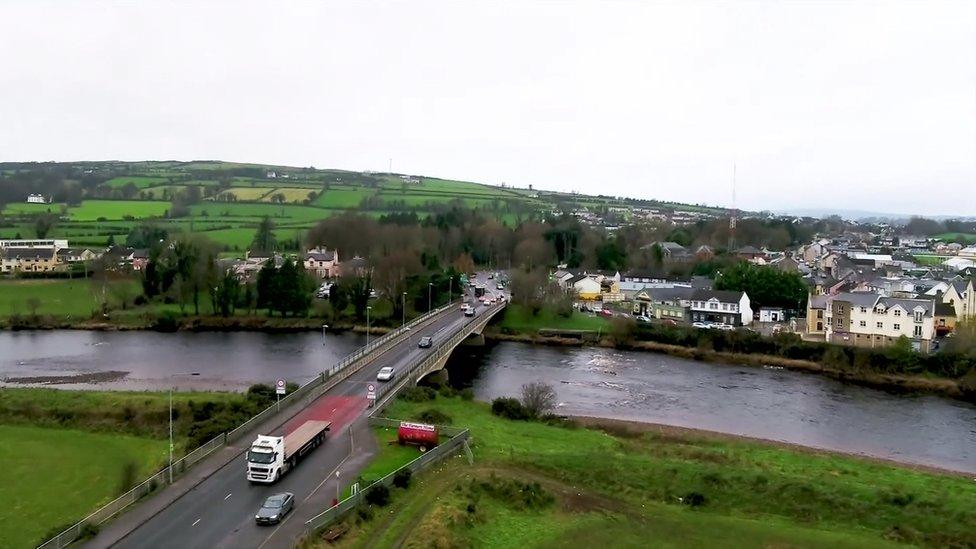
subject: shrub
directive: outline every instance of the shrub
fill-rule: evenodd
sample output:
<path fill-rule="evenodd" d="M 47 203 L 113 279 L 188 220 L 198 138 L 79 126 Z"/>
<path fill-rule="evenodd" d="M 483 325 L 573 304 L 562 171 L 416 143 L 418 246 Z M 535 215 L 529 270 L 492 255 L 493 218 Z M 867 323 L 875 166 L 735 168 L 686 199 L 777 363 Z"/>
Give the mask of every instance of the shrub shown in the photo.
<path fill-rule="evenodd" d="M 515 420 L 525 420 L 533 418 L 518 400 L 510 397 L 501 397 L 493 400 L 491 410 L 493 414 L 505 418 Z"/>
<path fill-rule="evenodd" d="M 698 492 L 691 492 L 682 497 L 682 503 L 683 503 L 692 507 L 698 507 L 704 505 L 706 501 L 706 497 L 702 494 Z"/>
<path fill-rule="evenodd" d="M 492 474 L 488 480 L 473 480 L 471 486 L 472 492 L 485 494 L 514 508 L 524 510 L 540 509 L 550 506 L 555 500 L 554 496 L 546 491 L 538 482 L 529 483 L 511 479 L 501 479 Z"/>
<path fill-rule="evenodd" d="M 384 485 L 380 484 L 368 490 L 365 496 L 365 500 L 368 504 L 383 507 L 389 503 L 390 497 L 390 490 Z"/>
<path fill-rule="evenodd" d="M 459 392 L 461 398 L 465 401 L 470 401 L 474 399 L 474 394 L 473 389 L 469 388 L 465 388 Z"/>
<path fill-rule="evenodd" d="M 411 387 L 407 389 L 401 394 L 401 398 L 409 402 L 422 402 L 436 400 L 437 393 L 433 388 L 424 386 L 417 386 L 415 387 Z"/>
<path fill-rule="evenodd" d="M 448 398 L 452 398 L 456 396 L 458 392 L 454 388 L 449 385 L 444 384 L 440 386 L 438 390 L 439 395 Z"/>
<path fill-rule="evenodd" d="M 408 488 L 411 480 L 412 474 L 411 470 L 407 468 L 402 468 L 395 473 L 393 479 L 393 485 L 399 488 L 405 489 Z"/>
<path fill-rule="evenodd" d="M 555 407 L 556 401 L 556 393 L 554 389 L 551 385 L 541 382 L 532 382 L 521 386 L 521 402 L 524 409 L 531 417 L 535 418 L 548 413 Z"/>
<path fill-rule="evenodd" d="M 423 411 L 417 417 L 418 420 L 424 423 L 444 425 L 448 425 L 452 423 L 452 419 L 450 416 L 435 408 L 431 408 Z"/>

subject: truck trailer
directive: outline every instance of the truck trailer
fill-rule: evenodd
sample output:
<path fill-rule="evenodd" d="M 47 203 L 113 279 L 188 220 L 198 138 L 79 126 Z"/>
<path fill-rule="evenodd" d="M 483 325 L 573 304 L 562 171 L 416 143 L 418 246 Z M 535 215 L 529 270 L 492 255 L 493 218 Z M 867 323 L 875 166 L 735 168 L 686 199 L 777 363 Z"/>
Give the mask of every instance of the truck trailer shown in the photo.
<path fill-rule="evenodd" d="M 324 441 L 326 432 L 330 429 L 331 422 L 316 420 L 308 420 L 283 437 L 258 435 L 248 451 L 246 457 L 247 466 L 246 477 L 251 483 L 274 483 L 296 465 L 305 456 Z"/>

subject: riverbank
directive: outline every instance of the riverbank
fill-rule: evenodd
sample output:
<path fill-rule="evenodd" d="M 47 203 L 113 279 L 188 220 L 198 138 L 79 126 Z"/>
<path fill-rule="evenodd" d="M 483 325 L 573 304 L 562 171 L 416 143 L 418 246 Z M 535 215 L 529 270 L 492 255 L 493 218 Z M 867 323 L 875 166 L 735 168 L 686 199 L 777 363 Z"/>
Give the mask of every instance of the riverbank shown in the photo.
<path fill-rule="evenodd" d="M 692 360 L 790 370 L 823 375 L 842 381 L 889 391 L 905 393 L 929 393 L 976 402 L 976 391 L 968 390 L 960 380 L 925 376 L 914 376 L 861 371 L 848 371 L 831 368 L 817 362 L 787 358 L 774 355 L 724 352 L 648 341 L 635 341 L 624 344 L 615 343 L 608 338 L 594 340 L 572 337 L 546 336 L 527 333 L 505 333 L 497 329 L 489 328 L 485 333 L 486 339 L 492 341 L 507 341 L 538 345 L 570 347 L 592 346 L 625 350 L 653 352 Z"/>
<path fill-rule="evenodd" d="M 213 316 L 173 315 L 161 316 L 150 314 L 130 314 L 108 319 L 72 319 L 47 316 L 10 318 L 0 319 L 0 330 L 14 331 L 43 330 L 129 331 L 192 332 L 224 332 L 245 331 L 272 333 L 293 333 L 315 331 L 321 331 L 324 325 L 328 326 L 327 331 L 332 332 L 353 331 L 359 333 L 366 333 L 366 327 L 346 320 L 334 322 L 324 318 L 279 317 L 259 315 Z M 370 326 L 370 334 L 384 334 L 394 329 L 386 326 Z"/>
<path fill-rule="evenodd" d="M 902 468 L 923 473 L 956 476 L 968 479 L 973 478 L 973 473 L 969 472 L 882 458 L 861 453 L 826 449 L 769 439 L 708 430 L 648 422 L 587 416 L 569 415 L 565 417 L 580 427 L 601 430 L 611 435 L 627 438 L 649 434 L 659 439 L 716 441 L 727 442 L 742 442 L 765 445 L 791 451 L 822 457 L 841 456 L 870 462 L 885 466 Z"/>
<path fill-rule="evenodd" d="M 363 520 L 352 520 L 341 547 L 363 547 L 378 539 L 408 546 L 437 538 L 445 545 L 528 546 L 574 543 L 638 545 L 654 538 L 664 545 L 713 546 L 734 539 L 737 546 L 885 546 L 893 542 L 930 546 L 967 546 L 975 542 L 976 516 L 969 502 L 976 496 L 976 485 L 966 477 L 830 452 L 796 448 L 763 441 L 675 429 L 616 423 L 597 429 L 575 421 L 512 421 L 492 415 L 487 404 L 439 396 L 427 402 L 396 401 L 385 415 L 413 419 L 436 412 L 445 415 L 451 424 L 470 428 L 473 438 L 474 468 L 457 459 L 420 476 L 416 486 L 394 494 L 394 513 L 371 508 Z"/>

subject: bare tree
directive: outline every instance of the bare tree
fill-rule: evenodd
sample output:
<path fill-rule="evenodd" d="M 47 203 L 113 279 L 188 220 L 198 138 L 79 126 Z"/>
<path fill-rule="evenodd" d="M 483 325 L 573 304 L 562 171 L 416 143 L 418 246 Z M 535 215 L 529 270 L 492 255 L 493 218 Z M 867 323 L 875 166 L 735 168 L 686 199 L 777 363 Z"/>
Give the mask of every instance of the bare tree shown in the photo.
<path fill-rule="evenodd" d="M 532 382 L 521 386 L 521 399 L 523 407 L 534 417 L 539 417 L 549 413 L 555 408 L 557 396 L 556 392 L 552 386 L 543 382 Z"/>
<path fill-rule="evenodd" d="M 31 313 L 31 317 L 36 318 L 37 316 L 37 311 L 41 304 L 40 299 L 36 297 L 30 297 L 26 299 L 26 304 Z"/>

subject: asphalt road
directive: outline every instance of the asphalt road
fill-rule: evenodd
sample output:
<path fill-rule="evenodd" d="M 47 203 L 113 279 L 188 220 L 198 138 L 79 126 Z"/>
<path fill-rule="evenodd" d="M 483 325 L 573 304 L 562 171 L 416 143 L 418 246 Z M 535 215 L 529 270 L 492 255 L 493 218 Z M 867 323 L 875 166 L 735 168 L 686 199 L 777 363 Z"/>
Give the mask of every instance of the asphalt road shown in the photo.
<path fill-rule="evenodd" d="M 120 541 L 115 548 L 211 548 L 216 547 L 251 548 L 290 547 L 301 532 L 304 521 L 319 513 L 330 505 L 336 489 L 335 470 L 353 475 L 366 464 L 343 462 L 353 456 L 362 456 L 352 448 L 367 443 L 370 433 L 363 416 L 367 406 L 366 385 L 375 381 L 379 369 L 388 365 L 400 370 L 432 351 L 418 348 L 419 338 L 430 334 L 436 342 L 449 338 L 462 324 L 475 320 L 463 316 L 459 308 L 445 314 L 433 323 L 415 331 L 408 339 L 382 355 L 313 403 L 285 425 L 276 435 L 287 433 L 308 419 L 324 419 L 332 422 L 331 433 L 325 444 L 310 454 L 294 469 L 275 485 L 250 485 L 245 477 L 245 459 L 243 451 L 226 466 Z M 296 508 L 287 517 L 283 527 L 258 527 L 254 521 L 254 514 L 269 495 L 286 491 L 295 494 Z M 492 284 L 486 293 L 501 294 L 490 281 L 480 274 L 479 279 Z M 479 315 L 486 309 L 480 305 L 475 309 Z M 348 479 L 340 480 L 339 484 L 348 484 Z M 242 447 L 249 445 L 249 441 L 242 441 Z"/>

